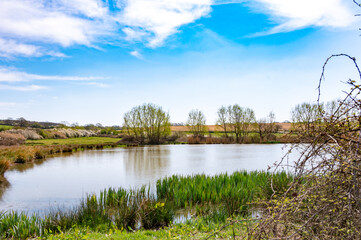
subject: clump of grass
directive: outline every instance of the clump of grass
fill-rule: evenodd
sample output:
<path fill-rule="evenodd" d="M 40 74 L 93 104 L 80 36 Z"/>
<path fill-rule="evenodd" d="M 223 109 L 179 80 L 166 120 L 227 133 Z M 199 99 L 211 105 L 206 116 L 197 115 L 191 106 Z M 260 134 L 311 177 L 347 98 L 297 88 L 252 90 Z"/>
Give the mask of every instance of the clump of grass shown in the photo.
<path fill-rule="evenodd" d="M 4 174 L 10 167 L 10 161 L 6 159 L 0 158 L 0 176 L 4 176 Z"/>
<path fill-rule="evenodd" d="M 154 198 L 149 198 L 144 200 L 140 205 L 140 218 L 142 226 L 145 229 L 156 229 L 168 226 L 173 219 L 174 217 L 174 212 L 175 210 L 173 205 L 166 201 L 158 201 L 153 197 Z"/>
<path fill-rule="evenodd" d="M 162 199 L 166 199 L 174 202 L 175 206 L 179 208 L 191 207 L 200 204 L 210 203 L 223 205 L 227 211 L 228 215 L 237 214 L 248 214 L 249 204 L 259 198 L 269 198 L 273 193 L 271 186 L 271 179 L 273 179 L 273 188 L 282 191 L 291 181 L 293 178 L 285 173 L 277 173 L 273 175 L 270 173 L 262 171 L 246 172 L 248 171 L 241 171 L 228 175 L 227 173 L 214 176 L 209 176 L 204 174 L 191 176 L 182 176 L 176 175 L 157 181 L 157 196 Z"/>
<path fill-rule="evenodd" d="M 21 145 L 25 143 L 26 138 L 23 136 L 19 134 L 6 132 L 0 132 L 0 145 L 7 146 L 17 145 Z"/>
<path fill-rule="evenodd" d="M 34 215 L 29 217 L 24 213 L 11 212 L 6 214 L 4 213 L 0 213 L 0 238 L 3 239 L 3 238 L 7 239 L 11 238 L 16 239 L 27 239 L 33 237 L 38 237 L 42 235 L 42 222 L 40 218 Z"/>
<path fill-rule="evenodd" d="M 249 214 L 250 203 L 260 198 L 271 198 L 271 181 L 273 177 L 273 188 L 281 192 L 288 186 L 292 177 L 284 173 L 273 174 L 261 171 L 250 172 L 242 171 L 230 175 L 224 174 L 213 176 L 202 175 L 186 176 L 173 176 L 156 181 L 157 194 L 150 194 L 150 186 L 145 186 L 135 190 L 117 189 L 111 188 L 101 191 L 99 195 L 90 194 L 76 207 L 67 211 L 63 210 L 52 212 L 42 219 L 36 216 L 28 216 L 23 213 L 4 213 L 0 215 L 0 238 L 9 238 L 22 239 L 36 237 L 43 237 L 51 233 L 64 232 L 74 228 L 74 226 L 104 232 L 110 229 L 134 230 L 139 226 L 145 229 L 156 229 L 168 226 L 172 221 L 176 211 L 191 206 L 195 207 L 197 216 L 202 218 L 205 223 L 219 223 L 224 222 L 231 216 L 240 215 L 244 216 Z"/>

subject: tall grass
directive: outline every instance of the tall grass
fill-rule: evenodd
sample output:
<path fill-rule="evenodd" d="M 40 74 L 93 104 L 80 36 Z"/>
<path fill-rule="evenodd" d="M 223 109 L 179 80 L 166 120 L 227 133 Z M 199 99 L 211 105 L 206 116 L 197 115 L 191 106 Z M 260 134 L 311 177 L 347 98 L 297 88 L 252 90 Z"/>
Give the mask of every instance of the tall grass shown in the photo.
<path fill-rule="evenodd" d="M 224 174 L 213 176 L 202 175 L 184 176 L 173 176 L 156 181 L 156 193 L 150 193 L 150 186 L 144 186 L 138 189 L 132 190 L 110 188 L 101 191 L 99 195 L 92 194 L 87 196 L 77 207 L 69 210 L 54 211 L 42 218 L 14 212 L 0 214 L 0 239 L 5 238 L 21 239 L 44 236 L 50 233 L 63 232 L 77 226 L 89 228 L 98 231 L 107 231 L 111 229 L 135 230 L 138 226 L 147 229 L 156 229 L 167 226 L 172 222 L 176 211 L 191 206 L 195 208 L 198 215 L 204 217 L 205 221 L 212 222 L 224 222 L 228 216 L 235 214 L 240 215 L 245 215 L 249 213 L 250 203 L 260 198 L 269 198 L 273 193 L 270 182 L 273 177 L 273 189 L 281 192 L 285 190 L 292 178 L 284 172 L 273 175 L 267 172 L 259 171 L 252 172 L 242 171 L 230 175 Z"/>
<path fill-rule="evenodd" d="M 191 207 L 196 205 L 209 203 L 214 204 L 221 204 L 225 207 L 228 214 L 230 215 L 235 213 L 240 214 L 246 214 L 251 202 L 261 198 L 269 198 L 274 193 L 271 187 L 271 178 L 273 181 L 273 190 L 283 192 L 292 180 L 292 177 L 288 175 L 284 172 L 273 174 L 263 171 L 255 171 L 253 172 L 241 171 L 228 175 L 227 173 L 214 176 L 209 176 L 204 174 L 189 176 L 183 176 L 175 175 L 157 181 L 156 185 L 157 189 L 157 196 L 174 202 L 175 206 L 180 208 Z"/>

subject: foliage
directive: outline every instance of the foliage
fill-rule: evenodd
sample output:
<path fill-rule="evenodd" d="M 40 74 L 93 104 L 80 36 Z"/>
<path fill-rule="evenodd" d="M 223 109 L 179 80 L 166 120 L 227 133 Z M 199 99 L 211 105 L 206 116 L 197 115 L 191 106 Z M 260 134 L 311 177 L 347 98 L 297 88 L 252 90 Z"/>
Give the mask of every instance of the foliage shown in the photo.
<path fill-rule="evenodd" d="M 361 132 L 361 101 L 359 97 L 361 90 L 360 86 L 350 79 L 347 83 L 350 88 L 343 100 L 338 101 L 337 107 L 332 107 L 333 111 L 321 111 L 319 116 L 321 124 L 312 129 L 312 141 L 306 144 L 303 140 L 310 137 L 310 129 L 305 128 L 300 133 L 300 144 L 295 145 L 294 149 L 301 151 L 301 156 L 295 164 L 295 180 L 284 194 L 279 195 L 266 204 L 267 208 L 263 213 L 262 219 L 252 233 L 252 238 L 263 239 L 275 238 L 285 239 L 361 239 L 361 164 L 360 140 Z M 355 65 L 361 80 L 361 73 L 354 58 L 344 54 L 330 56 L 325 63 L 323 69 L 332 57 L 341 56 L 350 59 Z M 321 81 L 324 77 L 324 70 L 321 76 L 319 88 L 321 90 Z"/>
<path fill-rule="evenodd" d="M 202 111 L 198 110 L 199 109 L 194 109 L 189 112 L 188 117 L 186 124 L 189 128 L 191 134 L 192 132 L 193 137 L 203 137 L 204 135 L 207 131 L 206 123 L 206 119 Z"/>
<path fill-rule="evenodd" d="M 14 133 L 4 132 L 0 132 L 0 145 L 7 146 L 16 145 L 20 145 L 24 144 L 26 139 L 22 135 Z"/>
<path fill-rule="evenodd" d="M 217 123 L 220 127 L 222 127 L 225 132 L 229 131 L 233 133 L 236 139 L 235 138 L 236 143 L 242 142 L 248 135 L 251 130 L 252 126 L 255 122 L 255 115 L 253 110 L 249 108 L 245 108 L 241 107 L 237 104 L 233 105 L 229 105 L 227 108 L 223 106 L 218 110 L 218 114 Z"/>
<path fill-rule="evenodd" d="M 230 175 L 226 174 L 221 174 L 213 176 L 208 176 L 204 174 L 191 176 L 181 176 L 175 175 L 157 181 L 157 196 L 168 201 L 173 201 L 175 206 L 179 208 L 190 207 L 200 204 L 209 204 L 224 205 L 224 206 L 229 217 L 234 213 L 247 215 L 250 203 L 259 199 L 269 199 L 274 192 L 271 188 L 271 179 L 275 184 L 274 188 L 278 192 L 283 192 L 292 180 L 292 177 L 283 172 L 279 173 L 273 175 L 267 172 L 259 171 L 250 172 L 244 171 L 239 171 Z"/>
<path fill-rule="evenodd" d="M 273 133 L 277 133 L 278 130 L 275 121 L 275 114 L 272 112 L 270 112 L 266 118 L 262 118 L 258 120 L 257 121 L 256 123 L 261 142 L 269 140 L 275 140 L 276 138 L 274 134 L 273 136 Z"/>
<path fill-rule="evenodd" d="M 100 137 L 81 137 L 77 138 L 57 139 L 51 139 L 31 140 L 27 140 L 26 143 L 28 145 L 59 145 L 80 144 L 112 144 L 117 142 L 121 139 L 118 138 Z"/>
<path fill-rule="evenodd" d="M 161 107 L 153 104 L 148 103 L 140 106 L 135 107 L 124 115 L 124 122 L 123 126 L 126 133 L 130 136 L 134 136 L 136 140 L 143 144 L 147 143 L 152 144 L 156 144 L 160 143 L 161 139 L 170 135 L 170 119 L 169 114 L 163 111 Z"/>

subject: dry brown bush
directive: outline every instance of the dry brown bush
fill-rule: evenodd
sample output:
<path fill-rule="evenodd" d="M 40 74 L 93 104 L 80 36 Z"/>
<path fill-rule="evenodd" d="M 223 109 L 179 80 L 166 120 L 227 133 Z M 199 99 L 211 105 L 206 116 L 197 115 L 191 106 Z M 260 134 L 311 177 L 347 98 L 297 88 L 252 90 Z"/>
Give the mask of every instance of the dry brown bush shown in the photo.
<path fill-rule="evenodd" d="M 21 145 L 25 143 L 26 138 L 22 135 L 13 133 L 5 132 L 0 132 L 0 145 L 8 146 L 15 145 Z"/>
<path fill-rule="evenodd" d="M 13 129 L 5 131 L 9 133 L 19 134 L 25 137 L 25 139 L 35 140 L 39 140 L 44 138 L 35 131 L 36 130 L 30 129 Z"/>
<path fill-rule="evenodd" d="M 361 93 L 361 88 L 355 81 L 351 80 L 347 82 L 350 89 L 344 99 L 339 101 L 337 108 L 331 113 L 321 112 L 320 124 L 312 131 L 313 139 L 309 138 L 309 131 L 300 132 L 299 139 L 300 143 L 293 146 L 293 151 L 297 149 L 301 154 L 299 158 L 293 165 L 295 180 L 287 191 L 279 196 L 274 195 L 271 201 L 264 203 L 266 207 L 263 211 L 261 219 L 253 231 L 249 232 L 249 238 L 256 239 L 361 239 L 361 153 L 360 149 L 361 139 L 361 101 L 359 97 Z M 344 54 L 340 54 L 329 57 L 323 68 L 319 88 L 324 77 L 324 69 L 330 59 L 337 56 L 348 57 L 355 65 L 361 81 L 361 73 L 354 58 Z M 288 164 L 285 157 L 283 161 L 277 167 Z M 302 141 L 308 139 L 306 143 Z"/>

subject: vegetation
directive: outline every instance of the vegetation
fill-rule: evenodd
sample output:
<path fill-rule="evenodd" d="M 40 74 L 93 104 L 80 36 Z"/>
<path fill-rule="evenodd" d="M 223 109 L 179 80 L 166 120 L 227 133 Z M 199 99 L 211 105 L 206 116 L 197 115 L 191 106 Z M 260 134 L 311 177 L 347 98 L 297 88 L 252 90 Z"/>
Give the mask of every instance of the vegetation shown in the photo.
<path fill-rule="evenodd" d="M 57 139 L 51 139 L 31 140 L 27 140 L 26 143 L 28 145 L 59 145 L 80 144 L 112 144 L 116 143 L 120 140 L 119 138 L 99 137 L 79 137 L 81 138 L 77 138 Z"/>
<path fill-rule="evenodd" d="M 124 131 L 128 136 L 133 138 L 142 145 L 146 143 L 151 144 L 159 144 L 162 139 L 170 135 L 170 119 L 169 114 L 163 111 L 162 108 L 153 104 L 143 104 L 143 105 L 135 107 L 124 115 L 124 121 L 123 128 L 124 126 Z"/>
<path fill-rule="evenodd" d="M 3 131 L 9 130 L 13 128 L 13 126 L 5 125 L 0 125 L 0 132 Z"/>
<path fill-rule="evenodd" d="M 64 232 L 69 231 L 70 236 L 75 229 L 86 229 L 80 234 L 87 234 L 91 231 L 105 232 L 114 231 L 119 235 L 126 234 L 121 231 L 134 231 L 139 223 L 142 229 L 157 229 L 170 226 L 177 210 L 183 209 L 187 206 L 194 206 L 188 210 L 196 209 L 197 220 L 188 222 L 184 227 L 197 226 L 199 232 L 203 232 L 213 225 L 219 228 L 219 224 L 228 222 L 227 217 L 237 218 L 237 216 L 246 216 L 250 214 L 250 207 L 252 202 L 264 197 L 269 198 L 271 179 L 274 187 L 282 193 L 287 187 L 292 178 L 285 173 L 271 174 L 264 172 L 254 172 L 248 173 L 244 171 L 235 173 L 231 175 L 223 174 L 212 177 L 208 177 L 204 175 L 197 175 L 189 177 L 174 176 L 158 181 L 156 187 L 156 195 L 150 193 L 150 188 L 144 186 L 137 190 L 114 189 L 110 188 L 103 191 L 97 196 L 93 194 L 87 196 L 77 208 L 50 213 L 43 218 L 36 216 L 28 216 L 24 213 L 1 213 L 0 218 L 0 238 L 13 238 L 22 239 L 34 237 L 50 237 L 54 235 L 59 236 L 68 236 Z M 168 228 L 168 233 L 173 230 L 173 234 L 179 230 L 179 225 L 174 225 Z"/>
<path fill-rule="evenodd" d="M 278 132 L 277 126 L 275 122 L 275 114 L 272 112 L 270 112 L 268 116 L 266 118 L 262 118 L 258 120 L 257 120 L 256 124 L 259 136 L 260 136 L 260 140 L 261 142 L 273 140 L 273 141 L 276 140 L 276 136 L 274 134 Z"/>
<path fill-rule="evenodd" d="M 118 139 L 110 138 L 79 138 L 75 139 L 59 139 L 54 142 L 50 139 L 45 140 L 35 140 L 27 142 L 30 145 L 12 146 L 0 146 L 0 181 L 4 180 L 3 176 L 6 170 L 8 170 L 13 164 L 18 163 L 32 163 L 38 160 L 43 160 L 56 154 L 66 153 L 70 153 L 76 151 L 91 149 L 101 149 L 109 147 L 113 147 L 124 146 L 117 143 Z"/>
<path fill-rule="evenodd" d="M 272 194 L 282 192 L 287 189 L 288 185 L 292 180 L 292 177 L 283 172 L 271 175 L 269 172 L 257 171 L 252 172 L 243 171 L 237 172 L 230 175 L 226 174 L 222 174 L 214 176 L 209 176 L 204 174 L 191 176 L 178 176 L 176 175 L 157 181 L 157 196 L 174 202 L 175 206 L 180 208 L 191 207 L 204 204 L 212 204 L 223 207 L 225 213 L 229 216 L 236 214 L 247 215 L 251 203 L 260 199 L 269 199 Z M 272 191 L 271 184 L 271 180 L 275 185 Z"/>
<path fill-rule="evenodd" d="M 301 150 L 301 156 L 295 164 L 295 178 L 293 182 L 285 193 L 275 197 L 271 201 L 266 202 L 267 210 L 263 212 L 262 219 L 252 232 L 252 237 L 258 239 L 276 238 L 281 239 L 361 239 L 361 216 L 361 193 L 360 189 L 361 183 L 360 147 L 361 121 L 361 110 L 359 96 L 361 88 L 355 81 L 349 79 L 347 83 L 350 89 L 343 100 L 338 101 L 337 107 L 332 107 L 333 111 L 321 111 L 316 114 L 318 118 L 316 127 L 310 125 L 312 129 L 312 138 L 310 138 L 310 128 L 306 127 L 299 134 L 300 144 L 294 146 Z M 361 79 L 361 72 L 354 58 L 344 54 L 330 56 L 325 63 L 323 69 L 324 70 L 328 62 L 334 57 L 346 57 L 354 63 Z M 312 108 L 312 112 L 321 109 L 321 105 Z M 321 76 L 319 89 L 321 89 L 321 81 L 324 77 L 324 71 Z M 303 139 L 311 139 L 306 145 Z M 310 122 L 314 123 L 314 118 L 309 118 Z M 319 95 L 320 101 L 321 91 Z"/>
<path fill-rule="evenodd" d="M 189 113 L 186 125 L 189 127 L 189 130 L 193 137 L 204 137 L 207 131 L 206 123 L 206 119 L 202 111 L 195 109 L 196 110 L 191 110 Z"/>
<path fill-rule="evenodd" d="M 227 137 L 227 131 L 230 131 L 235 137 L 236 143 L 243 142 L 245 138 L 251 130 L 255 122 L 255 115 L 253 110 L 249 108 L 243 108 L 236 104 L 234 105 L 229 105 L 227 108 L 223 106 L 218 110 L 218 115 L 217 124 L 222 127 Z"/>

